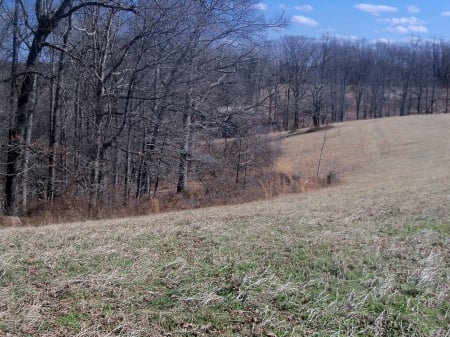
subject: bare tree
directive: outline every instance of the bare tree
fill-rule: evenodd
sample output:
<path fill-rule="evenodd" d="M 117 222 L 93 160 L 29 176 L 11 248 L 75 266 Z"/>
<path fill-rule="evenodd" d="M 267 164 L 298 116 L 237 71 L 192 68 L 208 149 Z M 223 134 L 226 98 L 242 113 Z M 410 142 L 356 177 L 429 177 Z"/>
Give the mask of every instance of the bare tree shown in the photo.
<path fill-rule="evenodd" d="M 281 40 L 284 66 L 287 73 L 288 89 L 289 93 L 292 92 L 293 98 L 293 102 L 294 118 L 292 128 L 296 130 L 299 126 L 299 121 L 301 110 L 300 104 L 306 93 L 306 86 L 308 74 L 310 72 L 312 64 L 312 59 L 315 46 L 310 40 L 304 37 L 299 37 L 289 36 L 291 37 L 286 37 Z"/>
<path fill-rule="evenodd" d="M 119 4 L 111 4 L 107 2 L 89 2 L 77 4 L 70 0 L 63 0 L 55 5 L 53 1 L 41 0 L 37 0 L 35 8 L 36 23 L 34 29 L 30 32 L 32 35 L 32 40 L 25 63 L 24 75 L 22 81 L 17 97 L 17 107 L 15 113 L 14 121 L 9 131 L 7 158 L 7 165 L 5 185 L 5 213 L 9 215 L 17 215 L 17 179 L 20 172 L 20 162 L 24 152 L 27 127 L 30 127 L 31 113 L 31 109 L 30 104 L 36 83 L 35 68 L 38 62 L 42 50 L 46 45 L 47 39 L 61 22 L 69 17 L 75 12 L 83 8 L 90 6 L 101 6 L 127 9 Z M 31 21 L 26 24 L 31 26 Z"/>

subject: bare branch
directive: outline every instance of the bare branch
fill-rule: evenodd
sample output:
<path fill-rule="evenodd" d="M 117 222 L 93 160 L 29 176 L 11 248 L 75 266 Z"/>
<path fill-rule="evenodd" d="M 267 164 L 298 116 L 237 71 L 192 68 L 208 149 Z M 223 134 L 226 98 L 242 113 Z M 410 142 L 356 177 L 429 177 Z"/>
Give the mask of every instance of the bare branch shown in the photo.
<path fill-rule="evenodd" d="M 122 11 L 129 11 L 135 13 L 137 12 L 134 6 L 129 7 L 118 4 L 102 2 L 94 1 L 90 1 L 84 2 L 78 5 L 71 8 L 66 12 L 64 12 L 69 3 L 73 1 L 70 0 L 65 0 L 53 17 L 56 21 L 67 17 L 71 15 L 81 9 L 87 7 L 93 6 L 100 7 L 117 10 Z"/>

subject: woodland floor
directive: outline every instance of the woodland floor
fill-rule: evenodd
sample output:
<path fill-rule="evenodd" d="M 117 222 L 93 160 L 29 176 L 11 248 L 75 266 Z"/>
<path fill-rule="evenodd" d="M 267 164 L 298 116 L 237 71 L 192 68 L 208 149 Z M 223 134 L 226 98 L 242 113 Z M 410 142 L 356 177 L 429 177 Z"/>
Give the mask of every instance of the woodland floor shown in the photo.
<path fill-rule="evenodd" d="M 0 336 L 332 336 L 450 336 L 450 114 L 382 119 L 338 124 L 328 131 L 321 168 L 321 174 L 337 173 L 338 184 L 306 193 L 284 195 L 271 200 L 237 205 L 161 214 L 137 218 L 44 226 L 0 229 Z M 325 132 L 321 131 L 282 138 L 283 157 L 277 163 L 277 171 L 292 175 L 314 176 Z"/>

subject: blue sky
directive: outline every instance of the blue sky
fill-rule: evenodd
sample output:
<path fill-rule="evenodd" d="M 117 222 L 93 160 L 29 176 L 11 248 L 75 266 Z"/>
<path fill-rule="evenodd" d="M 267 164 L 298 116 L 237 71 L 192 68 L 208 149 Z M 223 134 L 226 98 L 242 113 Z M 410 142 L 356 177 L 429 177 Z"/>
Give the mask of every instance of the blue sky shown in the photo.
<path fill-rule="evenodd" d="M 404 0 L 375 2 L 340 0 L 312 0 L 308 1 L 296 0 L 263 0 L 255 6 L 268 18 L 275 17 L 283 13 L 290 24 L 286 30 L 270 34 L 271 38 L 281 35 L 303 35 L 311 37 L 320 37 L 326 34 L 350 39 L 363 38 L 369 41 L 405 41 L 413 37 L 419 37 L 423 39 L 441 39 L 450 40 L 450 0 Z"/>

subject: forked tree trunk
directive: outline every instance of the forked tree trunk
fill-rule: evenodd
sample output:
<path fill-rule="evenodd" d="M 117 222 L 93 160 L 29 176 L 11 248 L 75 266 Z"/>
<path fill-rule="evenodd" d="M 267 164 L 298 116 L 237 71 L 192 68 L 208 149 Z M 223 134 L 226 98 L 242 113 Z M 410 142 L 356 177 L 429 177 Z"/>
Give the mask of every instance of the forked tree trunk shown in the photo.
<path fill-rule="evenodd" d="M 6 215 L 12 216 L 17 215 L 17 187 L 18 177 L 21 172 L 20 164 L 23 158 L 25 143 L 26 129 L 29 119 L 31 109 L 30 104 L 32 94 L 35 87 L 36 79 L 34 68 L 46 39 L 54 27 L 47 22 L 44 23 L 40 22 L 32 43 L 27 59 L 24 78 L 17 98 L 17 107 L 13 124 L 9 131 L 7 151 L 7 158 L 5 188 L 5 204 L 4 206 Z"/>
<path fill-rule="evenodd" d="M 7 149 L 7 163 L 5 185 L 5 204 L 4 206 L 6 215 L 17 215 L 17 182 L 20 171 L 20 163 L 23 158 L 27 123 L 29 122 L 31 96 L 35 88 L 36 78 L 34 68 L 47 38 L 56 28 L 60 20 L 66 17 L 65 10 L 71 6 L 72 1 L 68 0 L 64 0 L 55 12 L 48 10 L 46 1 L 42 0 L 36 0 L 36 16 L 38 20 L 37 28 L 34 33 L 32 41 L 25 65 L 24 76 L 17 98 L 17 108 L 14 114 L 15 116 L 13 123 L 9 130 L 8 144 Z"/>

